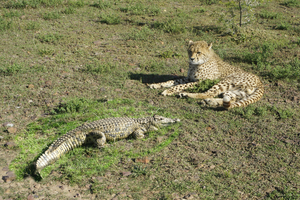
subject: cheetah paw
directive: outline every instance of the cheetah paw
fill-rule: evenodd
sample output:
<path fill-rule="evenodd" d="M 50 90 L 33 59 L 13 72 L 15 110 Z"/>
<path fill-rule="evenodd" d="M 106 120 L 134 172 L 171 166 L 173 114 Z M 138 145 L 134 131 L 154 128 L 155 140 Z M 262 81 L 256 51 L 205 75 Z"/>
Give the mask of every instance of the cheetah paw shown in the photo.
<path fill-rule="evenodd" d="M 152 89 L 157 89 L 161 88 L 161 86 L 157 84 L 147 84 L 148 87 Z"/>
<path fill-rule="evenodd" d="M 160 94 L 164 96 L 169 96 L 173 94 L 174 93 L 168 90 L 165 90 Z"/>
<path fill-rule="evenodd" d="M 179 97 L 181 98 L 186 97 L 188 97 L 188 94 L 186 93 L 179 93 Z"/>

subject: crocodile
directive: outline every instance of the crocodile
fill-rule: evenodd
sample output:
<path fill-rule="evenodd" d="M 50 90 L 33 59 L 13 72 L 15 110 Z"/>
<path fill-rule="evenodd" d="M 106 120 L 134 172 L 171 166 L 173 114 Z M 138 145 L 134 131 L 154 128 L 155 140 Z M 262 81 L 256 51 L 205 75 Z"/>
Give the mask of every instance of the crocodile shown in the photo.
<path fill-rule="evenodd" d="M 53 142 L 45 152 L 37 159 L 36 164 L 36 170 L 40 173 L 43 168 L 49 165 L 59 159 L 62 155 L 84 143 L 88 143 L 92 142 L 97 144 L 98 148 L 103 148 L 107 140 L 114 141 L 120 139 L 126 138 L 131 135 L 138 139 L 144 138 L 144 133 L 151 131 L 156 131 L 159 127 L 168 125 L 181 121 L 178 119 L 172 119 L 157 115 L 143 118 L 131 118 L 127 117 L 109 118 L 98 120 L 90 123 L 86 123 L 70 131 Z"/>

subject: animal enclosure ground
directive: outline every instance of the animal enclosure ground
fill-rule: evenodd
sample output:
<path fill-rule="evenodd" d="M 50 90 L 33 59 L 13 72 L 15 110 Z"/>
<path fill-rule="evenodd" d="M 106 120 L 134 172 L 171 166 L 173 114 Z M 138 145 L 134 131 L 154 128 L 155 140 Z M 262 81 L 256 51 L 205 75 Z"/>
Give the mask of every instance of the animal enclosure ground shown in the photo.
<path fill-rule="evenodd" d="M 0 77 L 1 81 L 0 100 L 0 177 L 15 175 L 14 181 L 0 179 L 0 199 L 22 199 L 32 197 L 36 199 L 184 199 L 300 199 L 300 108 L 300 15 L 298 2 L 291 0 L 278 0 L 265 2 L 253 8 L 254 18 L 240 28 L 238 18 L 228 18 L 228 7 L 216 1 L 142 1 L 120 0 L 116 1 L 68 0 L 12 0 L 0 2 Z M 200 100 L 159 96 L 160 90 L 150 90 L 145 83 L 161 82 L 185 76 L 187 72 L 187 44 L 188 40 L 213 42 L 213 48 L 220 57 L 233 65 L 260 76 L 265 88 L 265 94 L 260 101 L 245 108 L 238 108 L 228 111 L 203 105 Z M 112 142 L 103 150 L 87 145 L 75 149 L 64 156 L 57 162 L 42 171 L 43 179 L 33 174 L 31 165 L 56 138 L 83 123 L 109 117 L 142 117 L 154 114 L 181 119 L 181 123 L 147 134 L 143 140 L 128 139 Z M 192 91 L 203 90 L 201 86 Z M 237 16 L 239 10 L 233 10 Z"/>

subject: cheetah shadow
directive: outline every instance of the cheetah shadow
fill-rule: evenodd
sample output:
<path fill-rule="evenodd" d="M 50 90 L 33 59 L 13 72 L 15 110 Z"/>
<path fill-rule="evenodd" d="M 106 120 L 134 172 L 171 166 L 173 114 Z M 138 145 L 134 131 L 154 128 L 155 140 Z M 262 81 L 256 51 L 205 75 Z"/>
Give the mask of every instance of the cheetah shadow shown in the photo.
<path fill-rule="evenodd" d="M 154 83 L 158 83 L 167 81 L 172 80 L 183 78 L 184 78 L 184 76 L 170 75 L 164 75 L 152 74 L 148 74 L 136 73 L 138 74 L 131 73 L 129 76 L 129 78 L 133 80 L 138 80 L 143 82 L 141 83 L 149 84 Z"/>

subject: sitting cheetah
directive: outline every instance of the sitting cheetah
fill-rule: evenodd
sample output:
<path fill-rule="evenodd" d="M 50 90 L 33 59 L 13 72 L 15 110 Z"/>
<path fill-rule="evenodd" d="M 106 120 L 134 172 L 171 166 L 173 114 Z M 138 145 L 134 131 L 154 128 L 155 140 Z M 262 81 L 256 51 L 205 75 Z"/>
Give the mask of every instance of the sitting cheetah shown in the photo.
<path fill-rule="evenodd" d="M 189 61 L 189 68 L 187 77 L 182 79 L 172 80 L 165 82 L 147 85 L 151 88 L 154 89 L 165 87 L 171 87 L 168 89 L 163 91 L 161 95 L 171 95 L 178 92 L 181 97 L 185 96 L 193 98 L 197 98 L 204 99 L 207 104 L 223 106 L 224 108 L 229 109 L 236 107 L 243 107 L 248 105 L 257 101 L 262 97 L 264 92 L 263 85 L 259 78 L 255 75 L 244 71 L 240 68 L 234 67 L 223 61 L 216 55 L 212 49 L 212 44 L 208 44 L 204 41 L 196 41 L 198 42 L 189 41 L 188 49 Z M 213 80 L 220 79 L 221 81 L 206 92 L 202 93 L 188 93 L 182 91 L 186 89 L 192 87 L 197 84 L 202 80 L 206 80 L 207 79 Z M 223 98 L 212 98 L 219 95 L 223 93 Z"/>

